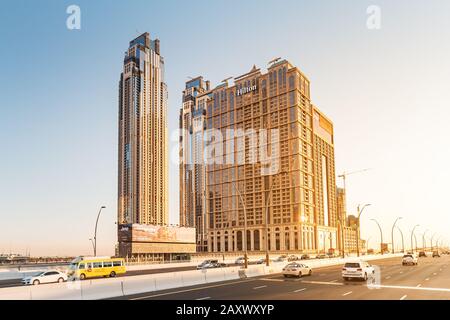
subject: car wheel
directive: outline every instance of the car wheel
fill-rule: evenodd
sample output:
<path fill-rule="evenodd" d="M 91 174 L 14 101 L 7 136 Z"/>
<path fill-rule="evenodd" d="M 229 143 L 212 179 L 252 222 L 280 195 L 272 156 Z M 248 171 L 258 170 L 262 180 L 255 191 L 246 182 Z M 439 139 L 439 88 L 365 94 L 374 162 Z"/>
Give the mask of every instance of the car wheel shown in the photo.
<path fill-rule="evenodd" d="M 64 279 L 63 278 L 59 278 L 57 282 L 59 283 L 63 283 L 64 281 Z"/>
<path fill-rule="evenodd" d="M 33 283 L 33 285 L 39 285 L 40 283 L 40 281 L 38 280 L 34 280 Z"/>
<path fill-rule="evenodd" d="M 113 270 L 110 274 L 110 277 L 115 277 L 116 275 L 116 274 Z"/>
<path fill-rule="evenodd" d="M 80 278 L 79 276 L 80 280 L 85 280 L 86 279 L 86 275 L 84 274 L 80 274 Z"/>
<path fill-rule="evenodd" d="M 366 272 L 364 275 L 364 279 L 363 277 L 364 281 L 367 281 L 368 277 Z"/>
<path fill-rule="evenodd" d="M 309 271 L 308 275 L 311 276 L 312 274 L 312 270 L 309 270 Z"/>
<path fill-rule="evenodd" d="M 287 278 L 289 276 L 285 274 L 284 277 Z"/>
<path fill-rule="evenodd" d="M 301 278 L 302 276 L 302 272 L 300 271 L 299 270 L 298 278 Z"/>

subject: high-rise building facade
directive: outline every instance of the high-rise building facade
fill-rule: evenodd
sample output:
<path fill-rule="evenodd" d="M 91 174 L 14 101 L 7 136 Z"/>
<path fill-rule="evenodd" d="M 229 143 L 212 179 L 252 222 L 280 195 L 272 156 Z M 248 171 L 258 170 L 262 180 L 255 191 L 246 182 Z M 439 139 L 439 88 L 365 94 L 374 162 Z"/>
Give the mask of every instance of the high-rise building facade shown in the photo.
<path fill-rule="evenodd" d="M 317 243 L 317 251 L 323 253 L 329 252 L 330 249 L 333 250 L 339 249 L 337 232 L 336 228 L 338 224 L 335 167 L 333 123 L 318 109 L 313 105 L 313 143 L 314 183 L 315 205 L 315 219 Z"/>
<path fill-rule="evenodd" d="M 164 60 L 160 53 L 160 40 L 151 40 L 149 33 L 145 33 L 130 42 L 125 55 L 119 86 L 119 109 L 118 120 L 119 124 L 118 173 L 118 224 L 168 225 L 168 173 L 167 118 L 167 89 L 164 77 Z"/>
<path fill-rule="evenodd" d="M 206 104 L 206 150 L 206 160 L 214 160 L 206 165 L 206 213 L 207 249 L 211 252 L 233 252 L 243 250 L 246 246 L 248 251 L 264 251 L 268 247 L 270 251 L 324 252 L 337 247 L 337 213 L 335 180 L 333 124 L 311 102 L 309 80 L 300 70 L 287 61 L 283 60 L 271 64 L 266 74 L 255 67 L 249 72 L 237 78 L 232 86 L 225 83 L 210 90 Z M 270 162 L 264 162 L 260 156 L 263 152 L 270 156 Z M 259 152 L 254 147 L 255 141 L 259 146 Z M 236 132 L 244 133 L 243 140 Z"/>
<path fill-rule="evenodd" d="M 206 120 L 206 104 L 210 97 L 209 91 L 210 87 L 209 81 L 204 81 L 202 77 L 198 77 L 187 82 L 183 92 L 182 103 L 182 107 L 180 111 L 179 127 L 181 129 L 180 140 L 180 226 L 196 228 L 196 247 L 198 252 L 206 251 L 207 247 L 206 222 L 206 168 L 204 160 Z"/>

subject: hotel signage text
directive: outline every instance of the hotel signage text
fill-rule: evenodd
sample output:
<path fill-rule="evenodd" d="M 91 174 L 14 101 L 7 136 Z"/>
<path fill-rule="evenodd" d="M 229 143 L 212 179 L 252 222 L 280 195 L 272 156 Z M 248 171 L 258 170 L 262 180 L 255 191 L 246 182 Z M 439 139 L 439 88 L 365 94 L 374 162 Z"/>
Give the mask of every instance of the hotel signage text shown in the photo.
<path fill-rule="evenodd" d="M 252 85 L 254 86 L 246 87 L 242 88 L 236 91 L 236 96 L 240 96 L 257 90 L 257 86 L 256 85 Z"/>

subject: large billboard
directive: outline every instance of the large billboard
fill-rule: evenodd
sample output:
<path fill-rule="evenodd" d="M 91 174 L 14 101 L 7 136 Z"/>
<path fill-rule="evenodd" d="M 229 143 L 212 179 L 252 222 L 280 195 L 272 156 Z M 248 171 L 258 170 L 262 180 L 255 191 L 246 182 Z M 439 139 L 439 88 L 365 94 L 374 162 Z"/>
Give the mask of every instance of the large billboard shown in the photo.
<path fill-rule="evenodd" d="M 119 242 L 146 242 L 169 243 L 195 243 L 195 228 L 191 228 L 171 226 L 144 225 L 136 224 L 124 224 L 119 226 L 118 234 Z"/>

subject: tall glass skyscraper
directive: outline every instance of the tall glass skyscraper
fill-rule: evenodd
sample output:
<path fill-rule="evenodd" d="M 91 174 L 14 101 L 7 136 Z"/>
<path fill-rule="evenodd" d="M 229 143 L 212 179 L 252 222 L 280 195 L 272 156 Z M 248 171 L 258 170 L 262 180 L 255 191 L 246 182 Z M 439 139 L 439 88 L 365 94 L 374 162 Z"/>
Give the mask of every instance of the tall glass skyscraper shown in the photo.
<path fill-rule="evenodd" d="M 168 225 L 168 165 L 167 110 L 167 88 L 164 78 L 164 59 L 160 54 L 160 43 L 158 39 L 151 41 L 149 33 L 144 33 L 129 43 L 129 47 L 125 54 L 124 62 L 119 84 L 119 106 L 118 123 L 119 127 L 118 162 L 118 224 L 137 224 Z"/>

